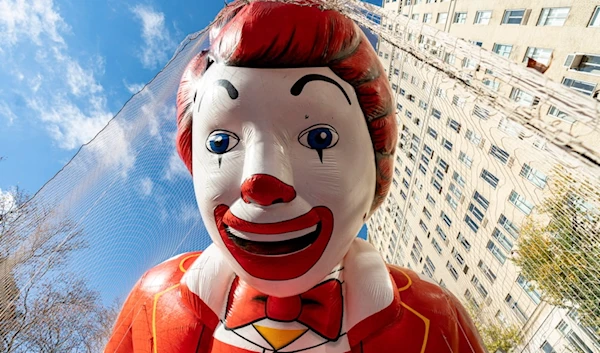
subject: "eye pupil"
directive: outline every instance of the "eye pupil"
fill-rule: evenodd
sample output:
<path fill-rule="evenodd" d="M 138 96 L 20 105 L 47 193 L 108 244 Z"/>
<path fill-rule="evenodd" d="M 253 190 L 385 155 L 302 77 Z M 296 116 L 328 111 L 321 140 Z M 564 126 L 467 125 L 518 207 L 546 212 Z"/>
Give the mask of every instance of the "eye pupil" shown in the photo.
<path fill-rule="evenodd" d="M 330 130 L 326 128 L 318 128 L 309 132 L 308 136 L 307 141 L 310 147 L 314 149 L 324 149 L 328 148 L 332 141 L 333 136 Z"/>
<path fill-rule="evenodd" d="M 209 138 L 209 146 L 211 151 L 218 154 L 225 153 L 228 149 L 230 142 L 230 136 L 227 134 L 223 133 L 219 133 Z"/>

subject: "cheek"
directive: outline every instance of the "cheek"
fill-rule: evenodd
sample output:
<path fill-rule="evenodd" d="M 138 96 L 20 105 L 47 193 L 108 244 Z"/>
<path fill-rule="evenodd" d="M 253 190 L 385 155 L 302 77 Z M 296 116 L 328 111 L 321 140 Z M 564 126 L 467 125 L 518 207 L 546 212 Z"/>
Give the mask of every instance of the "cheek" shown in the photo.
<path fill-rule="evenodd" d="M 240 196 L 241 172 L 243 164 L 243 153 L 233 151 L 219 156 L 208 152 L 202 151 L 203 146 L 195 146 L 200 147 L 200 151 L 194 150 L 194 161 L 194 172 L 193 177 L 197 200 L 200 207 L 212 212 L 217 205 L 222 204 L 230 205 Z M 219 157 L 221 160 L 219 166 Z"/>

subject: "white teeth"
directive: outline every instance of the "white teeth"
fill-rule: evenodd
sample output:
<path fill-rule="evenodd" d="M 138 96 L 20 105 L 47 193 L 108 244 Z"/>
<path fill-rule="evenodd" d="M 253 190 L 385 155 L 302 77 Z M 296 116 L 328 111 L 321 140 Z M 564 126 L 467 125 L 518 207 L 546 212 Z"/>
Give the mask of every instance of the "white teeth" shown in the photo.
<path fill-rule="evenodd" d="M 290 232 L 277 234 L 260 234 L 245 232 L 240 231 L 230 227 L 227 230 L 233 235 L 240 238 L 252 241 L 261 242 L 275 242 L 288 240 L 298 238 L 306 235 L 316 230 L 317 225 L 297 231 Z"/>

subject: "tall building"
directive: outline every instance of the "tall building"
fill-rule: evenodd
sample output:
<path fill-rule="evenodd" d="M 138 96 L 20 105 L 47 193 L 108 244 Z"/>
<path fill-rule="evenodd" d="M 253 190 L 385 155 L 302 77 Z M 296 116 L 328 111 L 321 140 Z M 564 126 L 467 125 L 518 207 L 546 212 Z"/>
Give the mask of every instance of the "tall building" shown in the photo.
<path fill-rule="evenodd" d="M 480 309 L 490 320 L 521 327 L 526 339 L 516 352 L 600 352 L 600 339 L 594 330 L 581 324 L 575 312 L 551 306 L 542 300 L 542 296 L 511 261 L 523 221 L 546 196 L 551 164 L 547 160 L 545 139 L 529 131 L 465 92 L 457 82 L 470 77 L 451 78 L 415 59 L 406 48 L 398 49 L 380 40 L 378 51 L 396 95 L 399 138 L 392 189 L 385 204 L 369 221 L 369 239 L 388 262 L 408 267 L 446 287 L 468 304 Z M 445 32 L 517 62 L 535 68 L 548 78 L 598 100 L 600 77 L 600 0 L 384 0 L 383 8 Z M 534 111 L 559 129 L 569 130 L 575 119 L 527 92 L 496 81 L 492 70 L 478 73 L 483 83 L 498 94 Z M 384 18 L 382 24 L 398 35 L 406 36 L 417 46 L 434 52 L 436 43 L 387 23 Z M 475 69 L 476 58 L 457 59 L 452 52 L 439 52 L 439 56 L 446 64 Z"/>

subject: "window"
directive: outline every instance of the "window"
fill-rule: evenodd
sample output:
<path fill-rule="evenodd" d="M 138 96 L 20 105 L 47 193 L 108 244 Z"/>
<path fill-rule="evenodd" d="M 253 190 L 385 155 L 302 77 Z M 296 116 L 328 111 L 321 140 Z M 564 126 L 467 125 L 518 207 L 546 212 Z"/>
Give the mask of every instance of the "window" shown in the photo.
<path fill-rule="evenodd" d="M 425 13 L 423 17 L 423 22 L 426 23 L 430 23 L 432 18 L 432 14 L 430 13 Z"/>
<path fill-rule="evenodd" d="M 447 240 L 447 236 L 443 230 L 437 224 L 436 229 L 436 231 L 437 233 L 443 241 L 445 241 Z"/>
<path fill-rule="evenodd" d="M 455 172 L 454 172 L 452 177 L 459 185 L 464 187 L 465 185 L 465 181 L 464 179 L 459 173 Z"/>
<path fill-rule="evenodd" d="M 451 250 L 452 255 L 456 261 L 460 266 L 463 266 L 465 263 L 465 261 L 462 255 L 454 248 L 452 248 L 452 252 Z"/>
<path fill-rule="evenodd" d="M 436 91 L 435 95 L 438 97 L 443 97 L 441 98 L 445 97 L 445 91 L 443 89 L 439 88 L 437 88 Z"/>
<path fill-rule="evenodd" d="M 384 59 L 388 59 L 389 58 L 389 54 L 387 53 L 385 53 L 384 58 Z"/>
<path fill-rule="evenodd" d="M 469 40 L 469 42 L 477 46 L 482 47 L 483 43 L 484 42 L 472 40 Z"/>
<path fill-rule="evenodd" d="M 441 215 L 440 216 L 441 218 L 448 227 L 450 227 L 452 223 L 452 221 L 447 214 L 446 215 L 444 211 L 441 211 Z"/>
<path fill-rule="evenodd" d="M 441 255 L 442 253 L 442 249 L 438 242 L 434 239 L 436 238 L 432 238 L 432 242 L 431 242 L 433 246 L 437 253 Z"/>
<path fill-rule="evenodd" d="M 563 26 L 567 18 L 570 9 L 567 7 L 563 7 L 561 8 L 543 8 L 540 15 L 537 25 L 540 26 Z"/>
<path fill-rule="evenodd" d="M 411 18 L 413 19 L 411 20 L 419 20 L 419 14 L 413 14 Z"/>
<path fill-rule="evenodd" d="M 403 177 L 402 183 L 405 187 L 406 188 L 408 189 L 409 188 L 409 184 L 407 180 L 404 178 Z"/>
<path fill-rule="evenodd" d="M 535 61 L 544 65 L 548 65 L 552 56 L 552 54 L 553 50 L 551 49 L 532 47 L 528 47 L 528 48 L 525 55 L 524 62 L 527 63 L 529 58 L 533 59 Z"/>
<path fill-rule="evenodd" d="M 488 292 L 485 288 L 480 282 L 478 278 L 474 275 L 473 274 L 471 281 L 471 282 L 473 285 L 478 291 L 482 296 L 484 298 L 486 298 L 488 296 Z"/>
<path fill-rule="evenodd" d="M 509 293 L 505 299 L 505 301 L 507 304 L 513 311 L 516 315 L 522 322 L 526 322 L 528 319 L 528 315 L 522 310 L 518 304 L 518 303 Z"/>
<path fill-rule="evenodd" d="M 502 20 L 502 24 L 514 24 L 519 25 L 526 21 L 523 21 L 523 20 L 525 16 L 525 10 L 521 9 L 522 10 L 506 10 L 504 13 L 503 19 Z"/>
<path fill-rule="evenodd" d="M 429 146 L 425 144 L 423 148 L 423 150 L 431 159 L 433 156 L 433 150 Z"/>
<path fill-rule="evenodd" d="M 516 281 L 519 286 L 526 292 L 535 304 L 539 304 L 541 301 L 541 295 L 530 282 L 528 282 L 520 273 Z"/>
<path fill-rule="evenodd" d="M 405 114 L 408 118 L 412 118 L 412 111 L 411 113 L 408 109 L 407 111 L 406 109 Z"/>
<path fill-rule="evenodd" d="M 588 73 L 598 75 L 600 75 L 600 55 L 580 54 L 569 54 L 564 65 L 570 70 Z"/>
<path fill-rule="evenodd" d="M 442 143 L 443 147 L 450 151 L 452 151 L 453 143 L 448 140 L 445 138 L 443 138 Z"/>
<path fill-rule="evenodd" d="M 500 44 L 494 44 L 492 51 L 501 56 L 506 57 L 504 58 L 509 58 L 512 50 L 512 45 Z"/>
<path fill-rule="evenodd" d="M 498 91 L 499 90 L 500 82 L 495 80 L 492 80 L 488 78 L 484 78 L 482 82 L 485 85 L 494 91 Z"/>
<path fill-rule="evenodd" d="M 399 169 L 395 167 L 394 170 L 396 176 L 400 176 L 400 171 Z"/>
<path fill-rule="evenodd" d="M 531 183 L 540 188 L 544 188 L 546 185 L 548 177 L 543 173 L 531 167 L 527 164 L 524 164 L 520 173 L 520 176 L 530 181 Z"/>
<path fill-rule="evenodd" d="M 489 24 L 489 22 L 491 17 L 492 11 L 477 11 L 476 14 L 474 22 L 474 24 L 480 24 L 485 25 Z"/>
<path fill-rule="evenodd" d="M 467 23 L 466 22 L 467 16 L 467 12 L 456 12 L 454 18 L 454 23 L 461 24 Z"/>
<path fill-rule="evenodd" d="M 444 62 L 445 62 L 451 65 L 453 65 L 455 64 L 456 56 L 450 53 L 445 53 Z"/>
<path fill-rule="evenodd" d="M 430 212 L 428 211 L 426 207 L 423 208 L 423 213 L 426 217 L 427 219 L 431 220 L 432 216 Z"/>
<path fill-rule="evenodd" d="M 432 108 L 431 115 L 438 119 L 442 118 L 441 117 L 441 113 L 442 115 L 441 111 L 435 108 Z"/>
<path fill-rule="evenodd" d="M 536 101 L 534 97 L 530 94 L 517 88 L 513 88 L 510 95 L 510 98 L 522 106 L 530 106 L 534 105 L 535 101 Z"/>
<path fill-rule="evenodd" d="M 395 68 L 397 69 L 394 69 L 394 75 L 399 75 L 399 69 Z"/>
<path fill-rule="evenodd" d="M 428 134 L 434 138 L 435 139 L 437 139 L 437 133 L 433 128 L 429 127 L 428 128 Z"/>
<path fill-rule="evenodd" d="M 474 233 L 477 233 L 479 228 L 479 225 L 468 215 L 466 215 L 464 220 L 465 222 Z"/>
<path fill-rule="evenodd" d="M 419 171 L 425 175 L 426 175 L 427 169 L 421 164 L 419 164 L 419 168 L 418 166 Z"/>
<path fill-rule="evenodd" d="M 495 227 L 493 233 L 492 231 L 492 236 L 503 248 L 509 252 L 511 251 L 513 244 L 511 240 L 509 239 L 501 232 L 496 228 Z"/>
<path fill-rule="evenodd" d="M 390 85 L 392 86 L 392 90 L 396 92 L 397 92 L 398 88 L 398 85 L 394 84 Z"/>
<path fill-rule="evenodd" d="M 461 129 L 461 124 L 455 120 L 451 119 L 449 119 L 448 122 L 448 126 L 456 132 L 459 133 Z"/>
<path fill-rule="evenodd" d="M 453 96 L 452 104 L 456 106 L 461 108 L 464 107 L 466 101 L 465 99 L 460 97 L 456 95 Z"/>
<path fill-rule="evenodd" d="M 425 101 L 421 100 L 419 102 L 419 107 L 423 109 L 423 110 L 427 110 L 428 105 Z"/>
<path fill-rule="evenodd" d="M 501 214 L 499 218 L 498 223 L 515 239 L 517 239 L 519 235 L 520 230 L 514 223 L 509 220 L 502 214 Z"/>
<path fill-rule="evenodd" d="M 493 144 L 490 149 L 489 154 L 493 156 L 497 159 L 503 164 L 507 164 L 509 157 L 510 157 L 509 153 Z"/>
<path fill-rule="evenodd" d="M 494 256 L 501 264 L 504 264 L 506 260 L 506 255 L 502 252 L 498 246 L 493 243 L 493 241 L 489 240 L 486 247 Z"/>
<path fill-rule="evenodd" d="M 492 283 L 494 283 L 495 279 L 497 278 L 494 272 L 481 260 L 480 260 L 478 264 L 478 267 L 489 281 Z"/>
<path fill-rule="evenodd" d="M 435 206 L 436 202 L 434 198 L 433 200 L 433 198 L 429 193 L 426 195 L 426 199 L 431 205 Z"/>
<path fill-rule="evenodd" d="M 409 74 L 407 72 L 403 72 L 402 75 L 402 79 L 406 79 L 406 81 L 409 77 Z"/>
<path fill-rule="evenodd" d="M 471 169 L 471 165 L 473 165 L 473 159 L 470 157 L 465 153 L 461 151 L 459 155 L 458 156 L 458 160 L 464 163 L 467 167 L 467 168 Z"/>
<path fill-rule="evenodd" d="M 590 23 L 587 25 L 590 27 L 600 27 L 600 6 L 597 6 L 594 11 L 591 18 Z"/>
<path fill-rule="evenodd" d="M 573 79 L 565 78 L 564 78 L 562 82 L 565 86 L 569 87 L 585 95 L 591 96 L 593 93 L 596 85 L 593 83 L 586 82 Z"/>
<path fill-rule="evenodd" d="M 416 76 L 412 76 L 411 79 L 411 83 L 415 85 L 418 85 L 419 83 L 419 81 L 417 77 Z"/>
<path fill-rule="evenodd" d="M 407 167 L 405 167 L 405 171 L 406 173 L 409 177 L 412 176 L 412 171 Z"/>
<path fill-rule="evenodd" d="M 495 189 L 498 186 L 499 180 L 497 177 L 487 170 L 486 169 L 482 169 L 481 178 L 484 180 Z"/>
<path fill-rule="evenodd" d="M 474 204 L 470 203 L 468 209 L 474 215 L 477 220 L 481 222 L 484 218 L 485 216 L 483 212 L 477 208 Z"/>
<path fill-rule="evenodd" d="M 482 137 L 482 136 L 469 129 L 466 130 L 465 136 L 467 139 L 468 140 L 475 145 L 479 145 L 481 143 Z"/>
<path fill-rule="evenodd" d="M 442 190 L 442 186 L 441 185 L 437 180 L 438 179 L 432 178 L 432 184 L 435 189 L 441 194 Z"/>
<path fill-rule="evenodd" d="M 484 197 L 477 191 L 475 191 L 473 197 L 474 200 L 478 203 L 486 210 L 488 209 L 489 205 L 489 201 Z"/>
<path fill-rule="evenodd" d="M 549 341 L 544 341 L 544 342 L 540 348 L 545 353 L 556 353 L 556 352 L 552 346 L 547 342 Z"/>
<path fill-rule="evenodd" d="M 446 12 L 442 13 L 438 13 L 437 15 L 437 18 L 436 23 L 441 24 L 445 24 L 447 21 L 448 13 Z"/>
<path fill-rule="evenodd" d="M 460 198 L 462 195 L 462 191 L 452 183 L 450 183 L 450 185 L 449 190 L 458 198 Z"/>
<path fill-rule="evenodd" d="M 401 112 L 403 110 L 403 106 L 399 103 L 397 103 L 397 108 L 398 112 Z"/>
<path fill-rule="evenodd" d="M 407 93 L 406 92 L 404 89 L 400 89 L 399 93 L 401 93 L 399 94 L 403 96 Z"/>
<path fill-rule="evenodd" d="M 467 252 L 469 252 L 471 248 L 471 245 L 465 237 L 459 232 L 457 239 Z"/>
<path fill-rule="evenodd" d="M 426 232 L 427 232 L 428 228 L 426 224 L 421 220 L 419 222 L 420 227 Z"/>
<path fill-rule="evenodd" d="M 510 195 L 509 197 L 509 201 L 516 207 L 525 214 L 528 215 L 530 214 L 534 206 L 534 205 L 523 197 L 513 190 Z"/>
<path fill-rule="evenodd" d="M 458 204 L 456 200 L 449 194 L 447 194 L 445 199 L 448 204 L 449 204 L 452 209 L 456 210 L 458 206 Z"/>
<path fill-rule="evenodd" d="M 448 261 L 446 265 L 446 267 L 454 279 L 457 280 L 459 275 L 458 271 L 456 270 L 452 264 Z"/>

